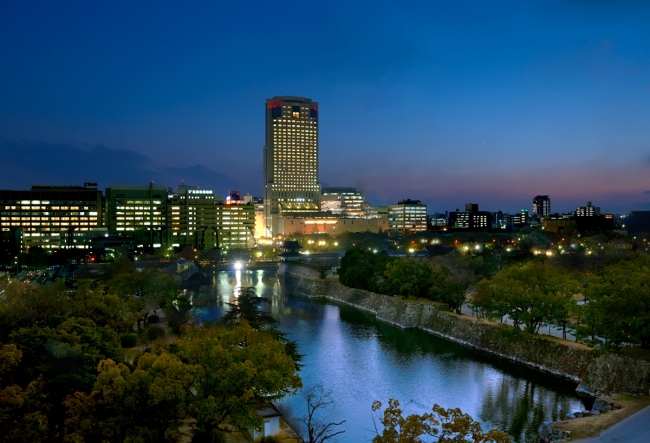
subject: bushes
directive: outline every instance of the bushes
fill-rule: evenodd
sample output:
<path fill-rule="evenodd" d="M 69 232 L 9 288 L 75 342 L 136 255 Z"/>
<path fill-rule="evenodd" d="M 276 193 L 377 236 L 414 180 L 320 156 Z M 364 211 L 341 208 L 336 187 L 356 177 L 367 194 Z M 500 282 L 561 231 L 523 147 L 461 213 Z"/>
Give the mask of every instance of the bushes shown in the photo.
<path fill-rule="evenodd" d="M 137 338 L 135 334 L 123 334 L 120 336 L 120 340 L 122 348 L 130 348 L 134 347 L 137 343 Z"/>
<path fill-rule="evenodd" d="M 160 319 L 158 315 L 154 314 L 153 314 L 148 317 L 148 322 L 151 324 L 155 324 L 160 322 Z"/>
<path fill-rule="evenodd" d="M 355 248 L 347 251 L 345 255 L 341 260 L 341 264 L 339 270 L 339 281 L 343 284 L 349 287 L 368 290 L 374 292 L 382 292 L 384 273 L 388 264 L 395 260 L 395 259 L 384 254 L 374 254 Z"/>
<path fill-rule="evenodd" d="M 159 338 L 163 338 L 166 335 L 164 330 L 160 327 L 149 327 L 147 331 L 147 338 L 151 341 L 153 341 Z"/>

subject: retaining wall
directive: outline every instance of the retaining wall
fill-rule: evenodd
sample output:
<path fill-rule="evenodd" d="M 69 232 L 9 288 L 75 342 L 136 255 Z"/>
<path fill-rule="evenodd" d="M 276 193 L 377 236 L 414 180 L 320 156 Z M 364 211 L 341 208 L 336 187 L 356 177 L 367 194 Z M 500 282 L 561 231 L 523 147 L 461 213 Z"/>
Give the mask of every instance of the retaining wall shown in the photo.
<path fill-rule="evenodd" d="M 620 393 L 639 394 L 650 394 L 650 362 L 635 360 L 610 354 L 595 356 L 590 350 L 574 347 L 522 332 L 518 334 L 510 328 L 504 328 L 494 324 L 456 315 L 440 309 L 434 304 L 408 301 L 399 298 L 346 287 L 337 281 L 317 279 L 298 265 L 285 265 L 284 272 L 300 277 L 294 294 L 309 297 L 323 297 L 350 305 L 374 313 L 377 319 L 404 328 L 418 328 L 467 346 L 486 352 L 580 383 L 578 390 L 589 395 Z"/>

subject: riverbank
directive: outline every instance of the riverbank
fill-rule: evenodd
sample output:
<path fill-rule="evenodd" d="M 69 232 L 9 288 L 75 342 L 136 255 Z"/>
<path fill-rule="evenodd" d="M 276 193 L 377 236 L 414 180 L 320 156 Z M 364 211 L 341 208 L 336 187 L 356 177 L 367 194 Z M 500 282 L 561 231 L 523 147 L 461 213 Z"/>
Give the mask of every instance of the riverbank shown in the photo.
<path fill-rule="evenodd" d="M 620 409 L 612 410 L 605 414 L 601 414 L 597 416 L 583 417 L 563 421 L 554 425 L 554 427 L 564 432 L 569 432 L 571 436 L 572 440 L 581 440 L 597 436 L 607 429 L 619 423 L 650 405 L 650 396 L 633 397 L 621 394 L 614 394 L 616 395 L 604 397 L 605 400 L 618 403 L 622 406 Z"/>
<path fill-rule="evenodd" d="M 320 279 L 312 274 L 312 270 L 294 264 L 281 264 L 279 272 L 291 274 L 299 280 L 293 294 L 308 297 L 321 297 L 347 304 L 374 314 L 378 320 L 403 328 L 417 328 L 475 349 L 534 368 L 540 371 L 564 378 L 579 384 L 578 392 L 592 396 L 621 393 L 635 396 L 648 394 L 650 390 L 650 363 L 612 354 L 595 355 L 593 351 L 585 346 L 562 340 L 549 340 L 542 336 L 527 334 L 507 326 L 477 320 L 473 317 L 461 316 L 445 311 L 432 303 L 408 300 L 346 287 L 339 283 L 336 278 Z"/>

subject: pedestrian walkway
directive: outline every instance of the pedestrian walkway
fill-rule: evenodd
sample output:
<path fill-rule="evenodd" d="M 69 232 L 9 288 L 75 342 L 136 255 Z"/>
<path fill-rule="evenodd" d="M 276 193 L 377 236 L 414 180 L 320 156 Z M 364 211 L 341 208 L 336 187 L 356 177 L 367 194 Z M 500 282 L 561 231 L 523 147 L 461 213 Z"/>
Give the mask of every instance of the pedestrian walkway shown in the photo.
<path fill-rule="evenodd" d="M 580 440 L 580 443 L 650 443 L 650 407 L 645 408 L 606 430 L 596 437 Z"/>
<path fill-rule="evenodd" d="M 558 326 L 552 324 L 541 328 L 538 333 L 541 335 L 547 335 L 558 338 L 563 339 L 562 328 Z M 464 304 L 461 309 L 462 314 L 471 316 L 475 316 L 476 314 L 471 308 L 468 304 Z M 576 341 L 574 333 L 569 329 L 567 327 L 566 336 L 566 340 L 571 341 Z M 507 316 L 505 316 L 502 323 L 513 325 L 513 321 Z"/>

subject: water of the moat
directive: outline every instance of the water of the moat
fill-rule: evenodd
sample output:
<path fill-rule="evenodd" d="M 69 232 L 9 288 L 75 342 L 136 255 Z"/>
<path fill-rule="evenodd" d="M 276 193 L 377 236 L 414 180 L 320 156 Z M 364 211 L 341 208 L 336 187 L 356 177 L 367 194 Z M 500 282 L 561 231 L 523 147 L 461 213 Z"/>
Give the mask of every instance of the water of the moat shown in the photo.
<path fill-rule="evenodd" d="M 198 319 L 211 320 L 220 318 L 228 307 L 224 304 L 233 300 L 233 289 L 238 285 L 255 287 L 258 294 L 273 301 L 265 309 L 281 322 L 281 328 L 299 343 L 301 353 L 305 354 L 301 376 L 306 387 L 321 383 L 332 392 L 335 404 L 321 416 L 326 421 L 347 420 L 343 427 L 346 432 L 337 438 L 339 442 L 369 442 L 374 434 L 371 404 L 375 400 L 399 399 L 406 413 L 429 411 L 434 402 L 447 408 L 460 408 L 483 424 L 484 429 L 496 427 L 510 434 L 515 442 L 533 442 L 542 422 L 560 420 L 569 412 L 583 410 L 583 403 L 575 393 L 573 384 L 470 349 L 418 330 L 405 330 L 377 321 L 373 315 L 348 306 L 293 296 L 295 277 L 279 275 L 273 271 L 244 271 L 214 273 L 208 285 L 188 291 L 193 297 L 195 315 Z M 299 416 L 305 412 L 304 400 L 298 395 L 277 403 L 286 417 Z"/>

